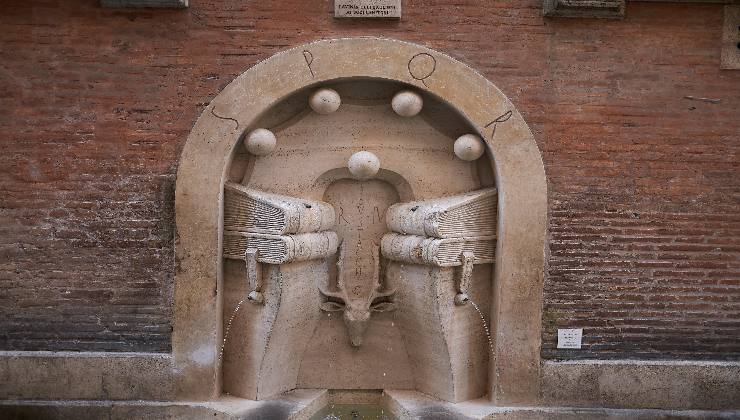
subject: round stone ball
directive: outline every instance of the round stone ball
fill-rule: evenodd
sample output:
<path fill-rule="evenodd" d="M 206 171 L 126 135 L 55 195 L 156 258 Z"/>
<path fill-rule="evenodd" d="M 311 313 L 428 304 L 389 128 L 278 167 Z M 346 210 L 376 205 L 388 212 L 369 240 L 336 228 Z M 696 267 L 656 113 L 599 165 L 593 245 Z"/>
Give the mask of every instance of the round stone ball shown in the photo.
<path fill-rule="evenodd" d="M 392 99 L 391 104 L 392 108 L 396 114 L 405 117 L 412 117 L 418 114 L 422 110 L 423 104 L 423 98 L 417 93 L 410 90 L 405 90 L 396 93 Z"/>
<path fill-rule="evenodd" d="M 374 177 L 378 172 L 380 168 L 380 161 L 376 155 L 370 152 L 365 151 L 361 151 L 353 154 L 348 161 L 348 168 L 353 177 L 359 180 L 365 180 Z"/>
<path fill-rule="evenodd" d="M 267 155 L 275 149 L 276 145 L 276 137 L 272 131 L 262 128 L 258 128 L 249 133 L 244 142 L 248 152 L 254 155 L 259 156 Z"/>
<path fill-rule="evenodd" d="M 325 115 L 337 111 L 341 104 L 341 99 L 339 94 L 335 90 L 327 88 L 322 88 L 315 91 L 309 98 L 309 104 L 312 110 L 319 114 Z"/>
<path fill-rule="evenodd" d="M 472 161 L 481 157 L 485 151 L 485 147 L 482 139 L 478 135 L 472 134 L 466 134 L 459 137 L 454 144 L 454 153 L 459 158 L 466 161 Z"/>

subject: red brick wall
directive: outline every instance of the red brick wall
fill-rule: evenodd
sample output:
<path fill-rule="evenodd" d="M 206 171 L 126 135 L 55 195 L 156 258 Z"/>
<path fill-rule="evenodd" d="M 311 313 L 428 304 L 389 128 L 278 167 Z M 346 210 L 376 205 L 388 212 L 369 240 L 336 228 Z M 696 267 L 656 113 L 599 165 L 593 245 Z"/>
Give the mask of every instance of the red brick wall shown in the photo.
<path fill-rule="evenodd" d="M 544 357 L 635 357 L 740 358 L 740 236 L 738 150 L 740 146 L 740 71 L 719 71 L 720 5 L 629 3 L 625 21 L 543 20 L 540 1 L 406 0 L 402 21 L 333 21 L 331 0 L 190 0 L 190 9 L 156 11 L 100 9 L 95 0 L 65 1 L 3 1 L 0 17 L 0 202 L 0 349 L 168 351 L 174 266 L 172 192 L 179 154 L 195 118 L 224 85 L 255 63 L 285 48 L 320 38 L 371 35 L 414 41 L 450 54 L 482 72 L 511 98 L 531 127 L 540 146 L 550 184 L 550 255 L 545 290 L 543 350 Z M 585 327 L 585 350 L 555 351 L 553 333 L 558 326 Z M 718 104 L 683 99 L 686 95 L 722 99 Z"/>

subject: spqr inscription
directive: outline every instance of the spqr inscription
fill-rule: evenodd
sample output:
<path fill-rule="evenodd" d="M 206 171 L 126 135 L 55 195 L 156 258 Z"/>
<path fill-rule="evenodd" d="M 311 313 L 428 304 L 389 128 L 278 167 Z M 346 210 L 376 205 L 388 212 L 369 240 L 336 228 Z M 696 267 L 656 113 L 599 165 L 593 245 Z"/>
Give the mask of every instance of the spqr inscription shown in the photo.
<path fill-rule="evenodd" d="M 490 139 L 493 140 L 496 130 L 497 124 L 508 121 L 514 113 L 510 110 L 509 110 L 495 118 L 495 119 L 485 125 L 485 128 L 492 126 L 492 131 Z"/>
<path fill-rule="evenodd" d="M 414 79 L 422 82 L 426 88 L 427 85 L 426 80 L 436 71 L 436 60 L 430 53 L 418 53 L 410 59 L 407 65 L 409 73 Z"/>
<path fill-rule="evenodd" d="M 344 253 L 344 283 L 349 293 L 355 298 L 360 298 L 370 293 L 372 286 L 372 277 L 378 262 L 374 260 L 373 249 L 379 245 L 382 237 L 388 230 L 385 218 L 385 212 L 389 206 L 399 201 L 398 194 L 391 184 L 378 180 L 359 181 L 348 179 L 341 179 L 331 184 L 327 189 L 323 199 L 334 206 L 338 218 L 334 229 L 343 243 Z"/>
<path fill-rule="evenodd" d="M 307 50 L 304 50 L 303 53 L 304 59 L 308 68 L 312 78 L 316 78 L 312 68 L 312 65 L 314 58 L 311 52 Z"/>
<path fill-rule="evenodd" d="M 211 114 L 215 117 L 219 119 L 224 120 L 231 121 L 236 124 L 235 130 L 239 128 L 240 125 L 238 121 L 234 118 L 222 116 L 217 114 L 215 110 L 215 104 L 211 109 Z"/>

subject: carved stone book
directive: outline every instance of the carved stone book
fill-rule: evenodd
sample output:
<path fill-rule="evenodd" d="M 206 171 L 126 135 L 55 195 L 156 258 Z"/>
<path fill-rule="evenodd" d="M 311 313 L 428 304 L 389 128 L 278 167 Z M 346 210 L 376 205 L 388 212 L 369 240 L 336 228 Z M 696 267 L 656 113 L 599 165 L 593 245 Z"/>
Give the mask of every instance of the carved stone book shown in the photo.
<path fill-rule="evenodd" d="M 383 257 L 390 260 L 416 264 L 434 265 L 444 267 L 457 266 L 462 264 L 461 258 L 462 252 L 473 252 L 475 257 L 474 264 L 493 263 L 495 258 L 495 236 L 490 236 L 459 238 L 449 238 L 443 239 L 393 233 L 388 233 L 381 239 L 381 250 Z"/>
<path fill-rule="evenodd" d="M 254 248 L 258 249 L 257 261 L 269 264 L 282 264 L 295 261 L 301 261 L 326 258 L 336 253 L 338 245 L 338 236 L 332 231 L 292 235 L 276 235 L 228 231 L 224 233 L 224 258 L 244 260 L 246 248 Z"/>
<path fill-rule="evenodd" d="M 335 221 L 335 213 L 333 207 L 327 203 L 268 193 L 248 188 L 235 183 L 226 183 L 224 190 L 224 230 L 260 233 L 279 235 L 324 231 L 333 228 Z"/>
<path fill-rule="evenodd" d="M 389 229 L 397 233 L 440 238 L 456 238 L 470 236 L 488 236 L 496 234 L 496 220 L 497 190 L 493 188 L 488 188 L 461 195 L 423 201 L 409 202 L 393 205 L 388 209 L 386 218 Z"/>

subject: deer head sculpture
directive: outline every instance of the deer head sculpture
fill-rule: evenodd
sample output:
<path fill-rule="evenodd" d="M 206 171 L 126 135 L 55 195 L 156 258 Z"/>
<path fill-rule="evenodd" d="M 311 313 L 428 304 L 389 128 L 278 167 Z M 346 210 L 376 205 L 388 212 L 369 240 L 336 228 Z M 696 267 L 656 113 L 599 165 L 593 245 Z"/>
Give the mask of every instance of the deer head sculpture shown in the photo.
<path fill-rule="evenodd" d="M 351 299 L 344 285 L 342 264 L 344 256 L 344 242 L 340 249 L 340 254 L 337 264 L 338 273 L 337 282 L 338 292 L 331 292 L 319 285 L 319 289 L 321 293 L 327 300 L 321 304 L 321 309 L 325 311 L 343 311 L 343 319 L 347 329 L 352 347 L 361 347 L 364 334 L 368 326 L 369 320 L 372 312 L 395 311 L 396 303 L 386 300 L 395 293 L 396 289 L 382 291 L 379 278 L 379 270 L 380 246 L 373 245 L 373 258 L 374 266 L 372 291 L 366 299 Z"/>

